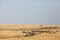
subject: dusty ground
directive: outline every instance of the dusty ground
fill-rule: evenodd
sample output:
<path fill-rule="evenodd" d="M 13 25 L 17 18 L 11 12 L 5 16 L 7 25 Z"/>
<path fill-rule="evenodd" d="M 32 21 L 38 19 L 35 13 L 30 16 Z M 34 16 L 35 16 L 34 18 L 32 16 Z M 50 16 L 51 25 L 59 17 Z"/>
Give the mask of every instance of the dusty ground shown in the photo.
<path fill-rule="evenodd" d="M 39 25 L 35 24 L 31 25 L 32 24 L 0 24 L 0 40 L 60 40 L 60 25 L 45 25 L 37 24 Z"/>

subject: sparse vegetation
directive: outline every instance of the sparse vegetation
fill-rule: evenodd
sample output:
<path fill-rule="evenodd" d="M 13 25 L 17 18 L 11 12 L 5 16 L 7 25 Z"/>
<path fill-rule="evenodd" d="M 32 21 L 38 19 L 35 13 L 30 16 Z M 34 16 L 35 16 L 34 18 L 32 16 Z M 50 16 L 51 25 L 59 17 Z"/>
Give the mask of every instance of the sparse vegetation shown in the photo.
<path fill-rule="evenodd" d="M 19 40 L 21 40 L 21 38 L 25 40 L 24 38 L 28 38 L 28 39 L 25 39 L 28 40 L 28 39 L 32 38 L 33 40 L 36 40 L 37 39 L 37 40 L 40 40 L 40 39 L 42 40 L 41 37 L 43 38 L 44 37 L 48 34 L 48 36 L 47 37 L 49 37 L 50 35 L 51 37 L 53 36 L 54 33 L 54 38 L 57 35 L 58 38 L 58 33 L 60 35 L 59 33 L 60 33 L 60 31 L 59 31 L 60 29 L 59 29 L 60 27 L 54 26 L 53 27 L 50 26 L 50 27 L 42 27 L 42 25 L 39 25 L 39 26 L 41 26 L 41 27 L 34 27 L 34 26 L 29 26 L 28 28 L 27 26 L 23 27 L 19 25 L 19 27 L 10 27 L 11 25 L 10 26 L 7 26 L 7 25 L 4 26 L 2 25 L 2 26 L 0 26 L 0 39 L 11 39 L 11 38 L 19 38 Z M 7 26 L 7 27 L 5 28 L 5 26 Z M 9 29 L 8 27 L 10 27 Z M 7 31 L 6 33 L 5 31 Z M 20 32 L 20 31 L 22 31 Z M 42 35 L 42 34 L 44 34 Z M 42 37 L 42 36 L 44 36 Z M 60 36 L 59 37 L 60 38 Z M 17 25 L 18 26 L 18 25 Z M 38 25 L 37 25 L 38 26 Z M 21 27 L 21 28 L 20 27 Z M 4 32 L 3 32 L 4 31 Z M 52 36 L 51 36 L 52 35 Z M 18 39 L 17 40 L 18 40 Z"/>

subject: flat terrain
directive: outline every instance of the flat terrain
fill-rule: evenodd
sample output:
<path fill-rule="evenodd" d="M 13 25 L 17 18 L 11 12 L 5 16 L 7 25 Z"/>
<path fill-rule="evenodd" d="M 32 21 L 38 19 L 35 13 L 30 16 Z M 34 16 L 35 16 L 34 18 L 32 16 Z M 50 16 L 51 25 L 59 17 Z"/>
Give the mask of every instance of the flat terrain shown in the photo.
<path fill-rule="evenodd" d="M 48 25 L 34 24 L 0 24 L 0 40 L 60 40 L 60 25 Z"/>

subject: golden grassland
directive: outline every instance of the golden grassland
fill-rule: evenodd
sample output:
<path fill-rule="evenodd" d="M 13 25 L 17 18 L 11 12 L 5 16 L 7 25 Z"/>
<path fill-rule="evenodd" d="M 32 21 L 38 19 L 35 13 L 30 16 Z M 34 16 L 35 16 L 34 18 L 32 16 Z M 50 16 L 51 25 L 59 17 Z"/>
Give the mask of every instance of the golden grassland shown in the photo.
<path fill-rule="evenodd" d="M 48 25 L 34 24 L 0 24 L 0 40 L 60 40 L 60 25 Z"/>

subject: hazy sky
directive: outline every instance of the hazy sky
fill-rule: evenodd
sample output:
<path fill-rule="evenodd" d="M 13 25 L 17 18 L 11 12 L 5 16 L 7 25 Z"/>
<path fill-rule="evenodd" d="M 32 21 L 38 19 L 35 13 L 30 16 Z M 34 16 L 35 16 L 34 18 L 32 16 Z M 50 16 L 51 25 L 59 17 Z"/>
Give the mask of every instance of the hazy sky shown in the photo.
<path fill-rule="evenodd" d="M 6 24 L 4 23 L 9 24 L 60 24 L 60 0 L 0 0 L 0 24 Z"/>

